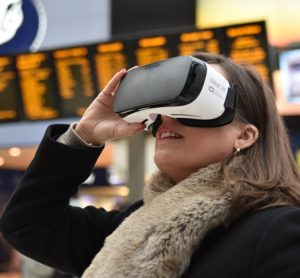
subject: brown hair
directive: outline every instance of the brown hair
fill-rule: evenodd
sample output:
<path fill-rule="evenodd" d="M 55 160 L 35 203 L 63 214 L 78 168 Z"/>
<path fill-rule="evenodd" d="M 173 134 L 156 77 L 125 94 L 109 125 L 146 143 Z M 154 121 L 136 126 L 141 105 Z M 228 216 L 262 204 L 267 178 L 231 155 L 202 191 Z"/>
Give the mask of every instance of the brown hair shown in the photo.
<path fill-rule="evenodd" d="M 234 187 L 230 214 L 232 219 L 243 213 L 257 209 L 288 204 L 293 205 L 300 206 L 300 174 L 291 150 L 290 144 L 285 126 L 282 119 L 277 110 L 275 102 L 275 96 L 271 89 L 256 71 L 248 65 L 235 63 L 229 58 L 219 55 L 204 53 L 197 53 L 192 55 L 210 64 L 218 64 L 224 69 L 227 78 L 230 84 L 236 84 L 238 98 L 237 107 L 237 111 L 235 120 L 255 125 L 259 131 L 259 137 L 256 143 L 240 152 L 239 156 L 243 157 L 243 162 L 241 166 L 241 171 L 238 181 Z M 226 177 L 226 165 L 223 170 Z"/>

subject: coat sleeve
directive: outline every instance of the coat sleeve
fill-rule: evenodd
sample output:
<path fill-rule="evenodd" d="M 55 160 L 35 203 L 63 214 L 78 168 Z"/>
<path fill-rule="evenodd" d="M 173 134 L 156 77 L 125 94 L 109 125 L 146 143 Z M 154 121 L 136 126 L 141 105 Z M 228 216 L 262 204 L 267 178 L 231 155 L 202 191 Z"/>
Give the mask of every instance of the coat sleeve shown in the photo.
<path fill-rule="evenodd" d="M 274 278 L 291 278 L 300 277 L 300 213 L 300 209 L 292 206 L 291 209 L 275 217 L 266 227 L 259 241 L 253 267 L 253 278 L 271 277 Z"/>
<path fill-rule="evenodd" d="M 69 206 L 69 200 L 77 191 L 79 186 L 89 175 L 95 163 L 103 148 L 83 148 L 65 145 L 60 143 L 54 139 L 67 130 L 68 126 L 62 125 L 56 125 L 48 128 L 33 160 L 27 170 L 22 180 L 12 195 L 2 216 L 0 225 L 1 231 L 7 241 L 19 251 L 25 255 L 44 264 L 71 274 L 81 275 L 88 266 L 93 258 L 103 245 L 105 238 L 133 211 L 142 205 L 142 202 L 138 202 L 125 211 L 121 212 L 114 211 L 108 212 L 101 208 L 100 209 L 90 206 L 83 209 Z"/>

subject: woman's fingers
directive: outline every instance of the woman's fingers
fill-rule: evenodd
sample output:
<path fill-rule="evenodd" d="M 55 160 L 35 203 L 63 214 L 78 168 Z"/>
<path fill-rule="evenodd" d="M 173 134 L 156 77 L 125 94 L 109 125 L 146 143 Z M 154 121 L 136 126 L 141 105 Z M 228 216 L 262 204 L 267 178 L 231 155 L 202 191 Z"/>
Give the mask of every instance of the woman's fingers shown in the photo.
<path fill-rule="evenodd" d="M 140 131 L 144 130 L 146 126 L 144 125 L 146 124 L 138 123 L 128 123 L 124 122 L 124 124 L 117 125 L 115 130 L 114 133 L 114 137 L 118 138 L 119 137 L 130 136 L 135 134 Z"/>
<path fill-rule="evenodd" d="M 121 118 L 118 114 L 113 111 L 114 94 L 117 89 L 120 82 L 127 72 L 125 68 L 115 74 L 102 91 L 88 108 L 84 115 L 76 126 L 76 130 L 81 137 L 88 142 L 93 143 L 99 143 L 104 142 L 107 140 L 134 135 L 136 133 L 146 128 L 144 124 L 139 123 L 135 123 L 129 124 Z"/>
<path fill-rule="evenodd" d="M 127 70 L 127 72 L 134 69 L 138 68 L 139 66 L 136 65 Z"/>
<path fill-rule="evenodd" d="M 126 69 L 122 69 L 122 70 L 116 73 L 111 80 L 110 80 L 102 91 L 103 94 L 108 95 L 112 94 L 116 89 L 121 80 L 124 76 L 126 73 Z"/>

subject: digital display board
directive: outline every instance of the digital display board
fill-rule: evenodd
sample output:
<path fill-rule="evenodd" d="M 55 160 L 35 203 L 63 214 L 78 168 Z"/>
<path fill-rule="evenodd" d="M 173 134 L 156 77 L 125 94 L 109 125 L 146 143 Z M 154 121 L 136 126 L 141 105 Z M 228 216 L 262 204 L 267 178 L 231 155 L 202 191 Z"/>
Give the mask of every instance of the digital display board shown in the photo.
<path fill-rule="evenodd" d="M 229 26 L 224 28 L 224 35 L 225 37 L 223 41 L 227 50 L 225 54 L 231 58 L 235 61 L 240 62 L 245 62 L 254 66 L 266 81 L 271 85 L 271 73 L 269 67 L 268 45 L 266 38 L 266 29 L 265 24 L 261 22 L 262 23 L 244 24 L 233 26 Z"/>
<path fill-rule="evenodd" d="M 82 116 L 84 112 L 95 96 L 95 92 L 91 69 L 88 47 L 76 47 L 78 48 L 65 49 L 53 51 L 52 55 L 53 55 L 56 72 L 61 106 L 62 112 L 62 116 Z"/>
<path fill-rule="evenodd" d="M 25 119 L 30 120 L 43 120 L 57 118 L 59 115 L 59 109 L 56 97 L 55 96 L 56 91 L 54 71 L 53 70 L 50 59 L 50 54 L 41 52 L 40 53 L 21 54 L 15 57 L 17 71 L 19 79 L 20 90 L 22 98 Z"/>
<path fill-rule="evenodd" d="M 140 66 L 176 56 L 191 55 L 196 52 L 201 51 L 220 54 L 231 57 L 234 61 L 245 62 L 254 66 L 267 81 L 271 83 L 271 73 L 269 65 L 269 57 L 265 21 L 201 30 L 188 30 L 175 33 L 161 34 L 154 36 L 136 37 L 129 39 L 120 39 L 116 41 L 100 42 L 95 44 L 35 53 L 27 53 L 14 56 L 0 57 L 0 121 L 19 120 L 42 120 L 65 117 L 81 117 L 86 109 L 115 73 L 124 68 L 129 69 L 136 65 Z"/>
<path fill-rule="evenodd" d="M 220 41 L 217 36 L 217 30 L 200 30 L 202 31 L 197 31 L 181 33 L 178 36 L 178 42 L 177 47 L 179 56 L 183 56 L 190 55 L 198 51 L 202 51 L 219 54 L 221 51 Z"/>
<path fill-rule="evenodd" d="M 117 42 L 112 42 L 99 44 L 94 47 L 93 57 L 95 69 L 97 84 L 98 91 L 102 90 L 108 82 L 113 76 L 114 74 L 122 69 L 127 68 L 127 70 L 129 66 L 128 55 L 126 49 L 126 42 L 116 41 Z"/>
<path fill-rule="evenodd" d="M 134 55 L 136 63 L 136 65 L 142 66 L 146 64 L 153 63 L 158 61 L 167 59 L 167 58 L 171 57 L 170 48 L 168 48 L 168 40 L 167 36 L 164 36 L 160 35 L 162 36 L 149 37 L 141 38 L 135 41 L 134 50 Z"/>
<path fill-rule="evenodd" d="M 5 121 L 10 121 L 19 120 L 20 118 L 19 106 L 18 95 L 19 90 L 18 89 L 16 71 L 15 73 L 13 59 L 12 57 L 6 57 L 0 56 L 0 122 Z"/>

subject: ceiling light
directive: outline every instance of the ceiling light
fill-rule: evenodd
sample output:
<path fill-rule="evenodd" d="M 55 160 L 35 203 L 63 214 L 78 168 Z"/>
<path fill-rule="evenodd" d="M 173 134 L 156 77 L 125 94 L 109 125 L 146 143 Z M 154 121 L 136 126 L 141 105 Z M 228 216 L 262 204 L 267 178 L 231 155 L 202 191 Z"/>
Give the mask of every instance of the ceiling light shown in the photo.
<path fill-rule="evenodd" d="M 10 156 L 15 157 L 16 157 L 20 156 L 21 152 L 21 149 L 16 147 L 12 147 L 14 148 L 10 148 L 9 151 L 8 150 Z"/>
<path fill-rule="evenodd" d="M 4 165 L 5 163 L 5 161 L 3 157 L 0 157 L 0 167 Z"/>

